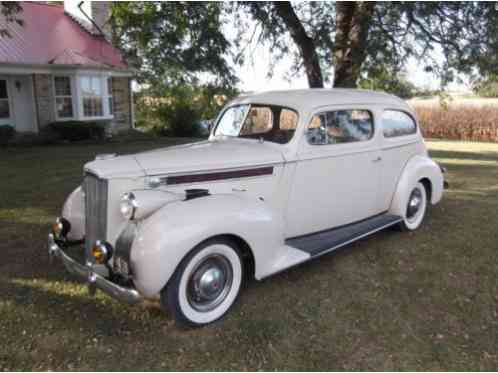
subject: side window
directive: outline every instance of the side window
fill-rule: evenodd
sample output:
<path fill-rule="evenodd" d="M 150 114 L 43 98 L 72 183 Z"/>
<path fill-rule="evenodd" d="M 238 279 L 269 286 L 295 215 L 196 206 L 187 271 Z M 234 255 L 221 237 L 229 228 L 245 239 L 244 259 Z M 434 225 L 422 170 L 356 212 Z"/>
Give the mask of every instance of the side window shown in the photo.
<path fill-rule="evenodd" d="M 295 131 L 297 126 L 298 117 L 297 113 L 291 110 L 287 109 L 282 109 L 280 113 L 279 124 L 279 130 Z"/>
<path fill-rule="evenodd" d="M 251 107 L 251 108 L 245 120 L 239 135 L 243 135 L 260 134 L 265 133 L 271 130 L 273 126 L 273 115 L 271 109 L 268 107 Z"/>
<path fill-rule="evenodd" d="M 326 128 L 326 113 L 322 113 L 320 114 L 314 115 L 309 125 L 307 130 L 307 134 L 308 142 L 312 145 L 323 145 L 327 143 Z"/>
<path fill-rule="evenodd" d="M 412 117 L 405 113 L 401 111 L 393 110 L 385 110 L 382 115 L 382 125 L 384 137 L 389 138 L 413 134 L 416 133 L 416 124 Z"/>
<path fill-rule="evenodd" d="M 313 145 L 319 145 L 358 142 L 369 140 L 373 135 L 374 131 L 372 114 L 366 110 L 341 110 L 337 111 L 331 111 L 318 114 L 313 117 L 307 131 L 308 142 Z"/>

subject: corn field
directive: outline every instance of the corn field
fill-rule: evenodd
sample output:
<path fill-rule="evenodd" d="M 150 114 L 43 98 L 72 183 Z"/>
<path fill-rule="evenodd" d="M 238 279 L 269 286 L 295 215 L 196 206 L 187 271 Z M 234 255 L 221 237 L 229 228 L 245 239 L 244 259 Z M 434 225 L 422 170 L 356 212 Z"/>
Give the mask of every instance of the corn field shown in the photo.
<path fill-rule="evenodd" d="M 415 106 L 415 110 L 425 138 L 433 138 L 454 140 L 473 141 L 498 142 L 498 106 L 467 106 L 451 105 L 447 108 L 436 106 Z"/>

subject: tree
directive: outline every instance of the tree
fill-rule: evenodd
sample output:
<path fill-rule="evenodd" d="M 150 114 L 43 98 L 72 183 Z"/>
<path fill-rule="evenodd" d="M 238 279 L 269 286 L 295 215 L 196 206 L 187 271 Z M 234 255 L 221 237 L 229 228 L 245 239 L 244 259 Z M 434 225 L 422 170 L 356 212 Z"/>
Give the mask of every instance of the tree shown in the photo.
<path fill-rule="evenodd" d="M 481 97 L 498 98 L 498 75 L 489 75 L 484 78 L 477 79 L 473 85 L 473 89 L 476 94 Z"/>
<path fill-rule="evenodd" d="M 322 72 L 333 64 L 335 70 L 334 86 L 354 87 L 362 75 L 367 76 L 375 74 L 380 63 L 395 72 L 401 71 L 408 58 L 418 58 L 428 71 L 432 71 L 440 76 L 444 84 L 454 79 L 455 72 L 471 73 L 476 68 L 482 75 L 498 70 L 498 31 L 498 10 L 495 3 L 467 2 L 333 2 L 322 3 L 308 2 L 293 5 L 289 2 L 274 4 L 270 2 L 242 3 L 263 29 L 260 40 L 271 44 L 271 49 L 278 58 L 292 54 L 291 47 L 280 32 L 287 31 L 298 48 L 299 58 L 294 58 L 296 71 L 304 66 L 309 82 L 318 83 L 314 76 L 322 75 L 325 82 L 329 78 Z M 431 57 L 438 49 L 444 59 L 442 64 Z M 307 66 L 321 66 L 321 73 Z M 320 62 L 316 63 L 316 56 L 320 56 Z M 309 50 L 303 53 L 305 44 Z"/>
<path fill-rule="evenodd" d="M 361 79 L 378 79 L 383 68 L 396 76 L 403 70 L 409 58 L 416 58 L 425 69 L 438 75 L 444 85 L 455 79 L 456 73 L 470 74 L 476 72 L 482 76 L 498 73 L 498 7 L 492 2 L 317 2 L 313 1 L 296 3 L 263 1 L 230 3 L 146 2 L 114 3 L 113 18 L 122 48 L 128 57 L 133 57 L 141 71 L 141 80 L 151 83 L 160 81 L 168 84 L 197 83 L 200 77 L 211 77 L 215 84 L 230 85 L 236 81 L 232 68 L 232 61 L 243 65 L 252 49 L 246 47 L 253 41 L 268 46 L 272 56 L 269 65 L 269 75 L 274 65 L 284 58 L 293 61 L 291 74 L 304 70 L 310 87 L 321 87 L 332 80 L 335 87 L 355 87 Z M 233 37 L 226 32 L 225 20 L 230 18 L 237 32 Z M 434 58 L 439 53 L 443 58 Z M 334 74 L 329 74 L 333 66 Z"/>
<path fill-rule="evenodd" d="M 339 2 L 336 6 L 336 25 L 334 55 L 335 76 L 334 81 L 334 86 L 339 87 L 355 87 L 360 75 L 362 64 L 366 57 L 367 50 L 366 46 L 369 30 L 371 26 L 371 21 L 375 7 L 375 2 Z"/>
<path fill-rule="evenodd" d="M 128 58 L 140 71 L 139 80 L 153 85 L 157 83 L 170 84 L 196 83 L 200 74 L 212 76 L 214 81 L 221 85 L 229 85 L 235 82 L 236 78 L 227 61 L 230 44 L 222 33 L 221 6 L 216 3 L 162 2 L 113 2 L 111 21 L 115 29 L 115 34 L 120 36 L 117 40 L 120 47 Z"/>
<path fill-rule="evenodd" d="M 394 94 L 399 97 L 406 99 L 412 98 L 420 93 L 416 86 L 407 80 L 405 74 L 390 70 L 384 66 L 378 66 L 378 70 L 369 77 L 363 77 L 359 79 L 358 84 L 359 88 L 383 91 Z"/>
<path fill-rule="evenodd" d="M 8 27 L 10 23 L 15 23 L 21 26 L 23 25 L 23 20 L 17 17 L 20 12 L 22 11 L 22 7 L 20 6 L 18 2 L 12 1 L 13 2 L 5 1 L 0 1 L 0 14 L 2 21 L 0 21 L 0 37 L 10 37 L 11 35 Z"/>
<path fill-rule="evenodd" d="M 294 42 L 299 49 L 308 80 L 309 88 L 318 88 L 323 87 L 323 80 L 318 57 L 314 40 L 310 37 L 308 35 L 302 24 L 294 11 L 294 10 L 289 2 L 274 2 L 274 8 L 276 13 L 285 23 Z"/>

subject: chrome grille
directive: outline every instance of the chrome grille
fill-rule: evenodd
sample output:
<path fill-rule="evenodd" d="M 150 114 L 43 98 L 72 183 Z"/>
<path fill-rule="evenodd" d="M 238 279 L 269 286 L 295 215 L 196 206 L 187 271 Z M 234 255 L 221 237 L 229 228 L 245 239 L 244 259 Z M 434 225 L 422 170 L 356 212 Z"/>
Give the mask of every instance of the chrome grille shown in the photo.
<path fill-rule="evenodd" d="M 101 179 L 90 173 L 86 173 L 84 179 L 83 187 L 85 195 L 85 245 L 87 257 L 89 256 L 92 247 L 96 240 L 106 240 L 107 224 L 107 210 L 108 188 L 108 183 L 106 179 Z"/>

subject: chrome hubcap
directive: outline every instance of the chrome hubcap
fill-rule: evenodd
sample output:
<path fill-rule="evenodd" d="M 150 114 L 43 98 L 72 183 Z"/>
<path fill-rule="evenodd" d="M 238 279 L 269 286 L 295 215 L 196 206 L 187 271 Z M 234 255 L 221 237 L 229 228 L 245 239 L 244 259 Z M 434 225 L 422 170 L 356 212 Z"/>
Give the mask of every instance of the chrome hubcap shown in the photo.
<path fill-rule="evenodd" d="M 411 193 L 407 209 L 407 218 L 408 220 L 412 220 L 416 217 L 422 206 L 422 193 L 419 188 L 415 188 Z"/>
<path fill-rule="evenodd" d="M 188 282 L 187 293 L 188 301 L 193 308 L 202 312 L 207 312 L 215 308 L 224 301 L 230 290 L 232 285 L 233 275 L 233 271 L 230 262 L 222 255 L 215 254 L 207 257 L 194 268 Z"/>

